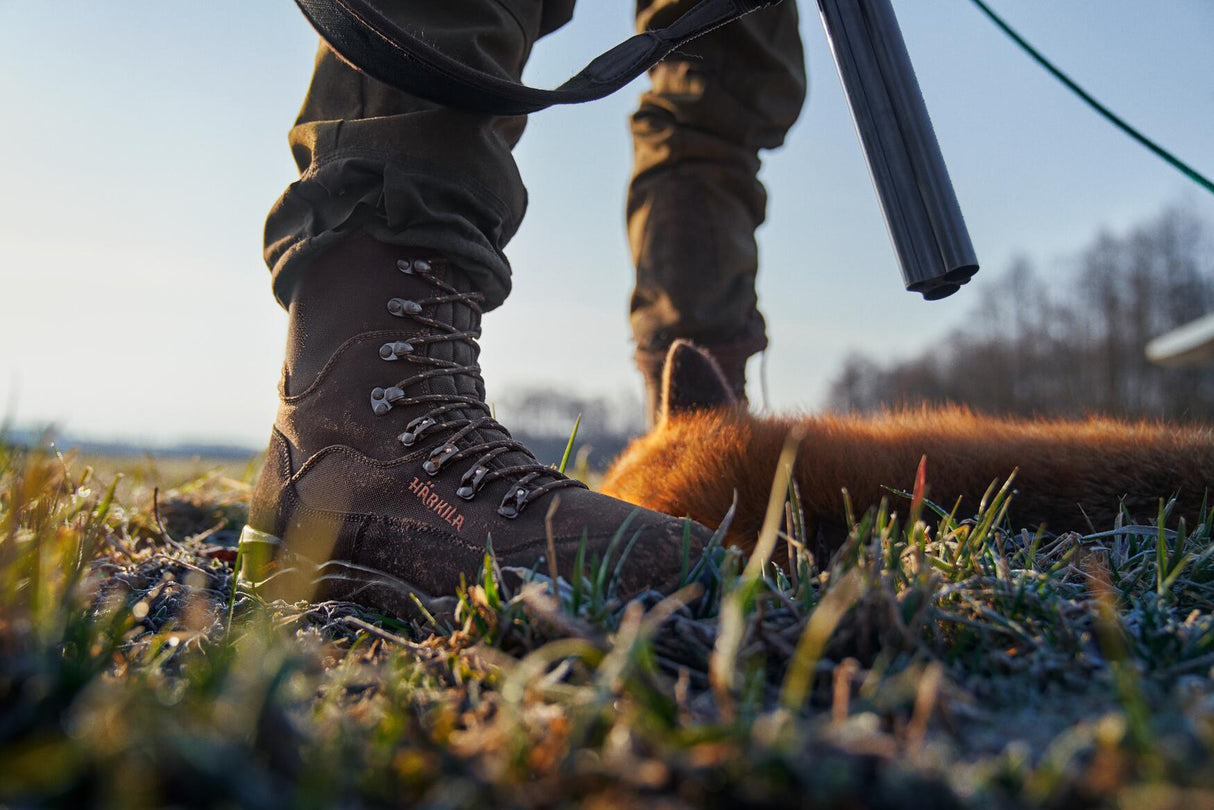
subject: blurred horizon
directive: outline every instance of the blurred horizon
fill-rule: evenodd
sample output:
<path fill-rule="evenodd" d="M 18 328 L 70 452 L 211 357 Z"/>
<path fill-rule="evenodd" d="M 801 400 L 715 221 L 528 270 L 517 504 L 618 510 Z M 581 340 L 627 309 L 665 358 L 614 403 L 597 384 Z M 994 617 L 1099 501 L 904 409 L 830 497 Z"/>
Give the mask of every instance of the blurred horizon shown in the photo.
<path fill-rule="evenodd" d="M 17 124 L 7 129 L 6 190 L 0 205 L 0 421 L 24 426 L 57 423 L 67 434 L 154 444 L 201 440 L 257 448 L 268 434 L 286 327 L 259 256 L 261 223 L 270 204 L 296 174 L 285 143 L 310 73 L 316 38 L 291 3 L 248 5 L 222 0 L 205 6 L 75 5 L 70 15 L 48 4 L 11 4 L 0 37 L 0 89 Z M 762 407 L 761 365 L 766 366 L 769 409 L 820 409 L 850 352 L 904 361 L 942 342 L 1019 258 L 1062 275 L 1101 231 L 1122 235 L 1174 205 L 1214 223 L 1214 199 L 1102 120 L 1028 59 L 965 0 L 894 4 L 983 268 L 972 283 L 944 302 L 927 303 L 904 290 L 814 7 L 801 8 L 811 86 L 809 103 L 783 149 L 765 155 L 764 177 L 772 200 L 761 236 L 760 298 L 772 342 L 764 361 L 750 364 L 750 401 Z M 513 298 L 486 318 L 482 360 L 491 401 L 504 402 L 517 392 L 547 387 L 596 398 L 640 394 L 626 324 L 631 271 L 621 218 L 630 158 L 627 124 L 640 84 L 599 103 L 537 114 L 515 153 L 532 198 L 527 221 L 507 252 L 516 269 Z M 1045 0 L 1000 1 L 990 5 L 1102 102 L 1204 173 L 1214 173 L 1213 4 L 1188 0 L 1148 7 L 1122 0 L 1055 3 Z M 571 25 L 538 44 L 525 78 L 551 87 L 632 29 L 630 4 L 582 2 Z"/>

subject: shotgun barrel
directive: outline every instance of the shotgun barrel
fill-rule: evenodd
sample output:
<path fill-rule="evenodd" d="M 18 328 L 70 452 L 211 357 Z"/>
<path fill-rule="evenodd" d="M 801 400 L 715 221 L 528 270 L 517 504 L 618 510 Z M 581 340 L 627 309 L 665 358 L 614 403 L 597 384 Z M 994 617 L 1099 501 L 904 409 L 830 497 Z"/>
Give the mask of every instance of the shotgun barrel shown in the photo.
<path fill-rule="evenodd" d="M 930 301 L 952 295 L 978 271 L 978 263 L 890 0 L 818 0 L 820 13 L 907 290 L 920 293 Z"/>

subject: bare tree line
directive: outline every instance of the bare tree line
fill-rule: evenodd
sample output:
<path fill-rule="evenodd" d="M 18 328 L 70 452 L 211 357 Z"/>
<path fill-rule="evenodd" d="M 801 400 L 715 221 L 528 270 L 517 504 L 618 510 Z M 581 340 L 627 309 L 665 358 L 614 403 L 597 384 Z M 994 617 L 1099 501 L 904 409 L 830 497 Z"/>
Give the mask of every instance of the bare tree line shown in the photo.
<path fill-rule="evenodd" d="M 1077 416 L 1093 413 L 1199 420 L 1214 418 L 1214 370 L 1165 369 L 1150 364 L 1145 357 L 1144 346 L 1152 338 L 1214 310 L 1214 228 L 1193 213 L 1174 207 L 1122 234 L 1100 233 L 1071 266 L 1040 273 L 1025 259 L 1017 259 L 998 283 L 987 288 L 964 322 L 933 350 L 908 360 L 887 365 L 861 354 L 850 356 L 830 387 L 829 408 L 840 411 L 871 411 L 898 405 L 961 403 L 986 413 Z"/>

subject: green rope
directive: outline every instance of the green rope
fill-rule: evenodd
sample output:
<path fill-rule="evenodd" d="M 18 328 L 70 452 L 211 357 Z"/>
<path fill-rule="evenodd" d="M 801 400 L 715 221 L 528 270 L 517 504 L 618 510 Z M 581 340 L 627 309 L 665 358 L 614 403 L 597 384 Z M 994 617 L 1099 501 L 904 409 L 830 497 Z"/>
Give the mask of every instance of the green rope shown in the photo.
<path fill-rule="evenodd" d="M 1029 54 L 1032 58 L 1100 114 L 1107 120 L 1209 192 L 1214 193 L 1214 183 L 1196 170 L 1150 139 L 1119 117 L 1093 97 L 1049 61 L 996 14 L 981 0 L 971 1 L 983 12 L 1010 38 Z"/>

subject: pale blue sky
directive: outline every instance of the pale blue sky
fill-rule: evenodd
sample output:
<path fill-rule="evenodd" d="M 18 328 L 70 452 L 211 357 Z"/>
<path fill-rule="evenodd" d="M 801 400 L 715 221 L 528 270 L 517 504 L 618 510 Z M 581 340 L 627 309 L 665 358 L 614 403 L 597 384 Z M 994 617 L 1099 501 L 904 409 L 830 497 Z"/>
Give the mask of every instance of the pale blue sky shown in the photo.
<path fill-rule="evenodd" d="M 0 237 L 0 408 L 21 423 L 55 421 L 74 433 L 148 440 L 199 438 L 259 444 L 268 433 L 285 328 L 259 255 L 264 212 L 295 172 L 284 141 L 308 78 L 316 37 L 288 1 L 29 3 L 0 0 L 0 102 L 4 111 Z M 1214 222 L 1214 200 L 1094 115 L 1026 58 L 965 0 L 894 0 L 984 270 L 971 285 L 947 301 L 928 303 L 904 291 L 813 4 L 801 4 L 812 90 L 806 110 L 783 150 L 767 157 L 764 172 L 771 196 L 770 220 L 761 233 L 761 298 L 769 321 L 769 404 L 778 409 L 815 409 L 843 357 L 851 348 L 895 358 L 929 346 L 970 311 L 978 288 L 994 280 L 1018 252 L 1049 268 L 1064 264 L 1099 228 L 1122 229 L 1180 201 Z M 603 393 L 638 387 L 625 320 L 630 273 L 621 215 L 630 154 L 626 123 L 638 89 L 634 86 L 601 103 L 535 115 L 517 153 L 533 201 L 528 219 L 509 252 L 516 269 L 514 297 L 486 320 L 483 362 L 491 396 L 515 386 L 551 382 Z M 1208 0 L 993 0 L 993 6 L 1097 97 L 1207 174 L 1214 171 L 1214 3 Z M 631 31 L 629 3 L 585 0 L 570 26 L 537 46 L 527 76 L 549 86 Z M 760 401 L 757 365 L 752 365 L 752 399 Z"/>

